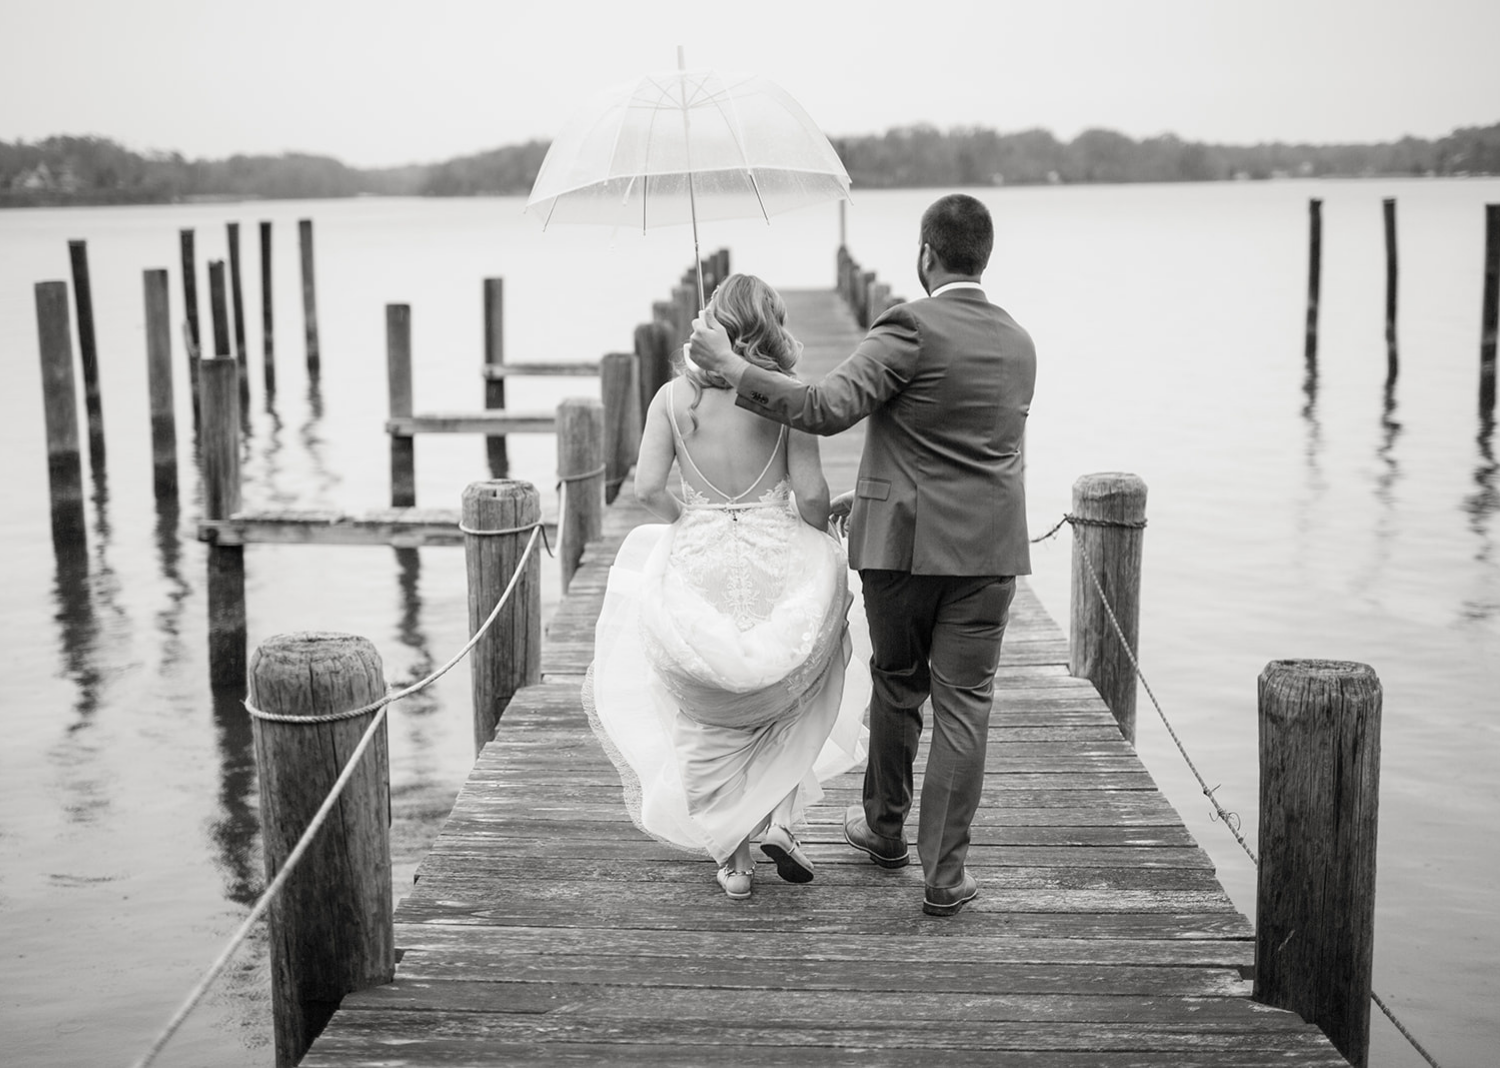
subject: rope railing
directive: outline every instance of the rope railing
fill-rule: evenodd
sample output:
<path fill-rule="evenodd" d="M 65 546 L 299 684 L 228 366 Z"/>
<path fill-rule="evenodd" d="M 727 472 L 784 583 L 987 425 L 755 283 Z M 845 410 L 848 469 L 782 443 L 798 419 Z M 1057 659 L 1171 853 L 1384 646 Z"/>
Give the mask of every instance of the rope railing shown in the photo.
<path fill-rule="evenodd" d="M 1170 736 L 1214 810 L 1213 820 L 1224 824 L 1258 870 L 1259 860 L 1239 830 L 1241 822 L 1237 814 L 1224 808 L 1215 795 L 1220 786 L 1210 788 L 1187 751 L 1153 691 L 1105 593 L 1093 563 L 1087 553 L 1080 553 L 1090 578 L 1113 629 L 1119 639 L 1137 677 Z M 1131 522 L 1090 519 L 1068 513 L 1043 535 L 1030 539 L 1033 544 L 1053 538 L 1064 525 L 1083 525 L 1137 529 L 1145 527 L 1145 521 Z M 1432 1068 L 1440 1068 L 1439 1064 L 1386 1004 L 1373 988 L 1370 995 L 1373 1002 Z"/>
<path fill-rule="evenodd" d="M 547 549 L 544 525 L 540 522 L 519 527 L 488 531 L 464 529 L 465 533 L 484 537 L 532 532 L 510 580 L 490 614 L 463 647 L 443 665 L 419 681 L 387 694 L 356 709 L 316 716 L 287 716 L 265 712 L 244 702 L 246 710 L 253 718 L 285 723 L 312 724 L 332 722 L 376 713 L 350 756 L 340 774 L 272 882 L 263 891 L 248 915 L 142 1057 L 133 1062 L 132 1068 L 148 1068 L 199 1003 L 285 885 L 333 809 L 384 721 L 390 704 L 425 689 L 463 660 L 491 627 L 510 598 L 539 539 Z"/>

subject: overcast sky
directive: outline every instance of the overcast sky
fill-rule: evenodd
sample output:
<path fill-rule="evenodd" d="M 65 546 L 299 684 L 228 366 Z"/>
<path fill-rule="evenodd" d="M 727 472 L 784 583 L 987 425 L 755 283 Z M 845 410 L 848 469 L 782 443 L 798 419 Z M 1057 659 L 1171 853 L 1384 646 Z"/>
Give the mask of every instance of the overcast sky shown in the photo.
<path fill-rule="evenodd" d="M 1334 142 L 1440 137 L 1458 126 L 1500 123 L 1500 0 L 945 0 L 698 0 L 692 3 L 562 0 L 530 4 L 501 0 L 234 0 L 0 0 L 0 140 L 34 140 L 57 133 L 104 135 L 137 150 L 178 150 L 191 158 L 296 151 L 331 155 L 358 167 L 430 162 L 550 135 L 591 91 L 676 64 L 676 45 L 684 45 L 689 66 L 763 74 L 787 88 L 831 136 L 881 132 L 896 124 L 983 125 L 1005 132 L 1042 126 L 1065 140 L 1094 125 L 1139 138 L 1171 132 L 1190 140 L 1243 144 L 1272 140 Z"/>

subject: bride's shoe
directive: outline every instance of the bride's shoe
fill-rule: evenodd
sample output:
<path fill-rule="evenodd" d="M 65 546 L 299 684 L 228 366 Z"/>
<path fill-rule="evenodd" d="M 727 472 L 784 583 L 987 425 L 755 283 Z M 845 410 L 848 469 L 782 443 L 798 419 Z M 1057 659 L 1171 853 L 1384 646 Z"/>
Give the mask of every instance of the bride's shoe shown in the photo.
<path fill-rule="evenodd" d="M 795 838 L 787 828 L 778 824 L 773 824 L 766 830 L 760 849 L 776 863 L 778 874 L 783 880 L 794 883 L 806 883 L 814 880 L 814 869 Z"/>
<path fill-rule="evenodd" d="M 716 880 L 729 898 L 735 900 L 741 900 L 748 899 L 752 892 L 753 870 L 735 870 L 726 865 L 719 868 L 716 875 Z"/>

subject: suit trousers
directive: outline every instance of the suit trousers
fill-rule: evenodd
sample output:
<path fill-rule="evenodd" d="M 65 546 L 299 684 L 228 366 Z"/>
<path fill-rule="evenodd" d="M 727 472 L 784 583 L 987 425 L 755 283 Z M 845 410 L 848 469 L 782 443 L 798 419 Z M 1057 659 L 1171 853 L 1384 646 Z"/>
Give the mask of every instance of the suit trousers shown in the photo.
<path fill-rule="evenodd" d="M 922 705 L 931 696 L 933 729 L 921 796 L 917 842 L 926 886 L 948 889 L 961 883 L 970 839 L 970 826 L 981 798 L 995 672 L 1015 590 L 1015 577 L 915 575 L 899 571 L 865 569 L 860 571 L 873 652 L 871 663 L 870 752 L 863 787 L 863 804 L 867 822 L 876 835 L 899 841 L 913 798 L 913 768 L 923 726 Z"/>

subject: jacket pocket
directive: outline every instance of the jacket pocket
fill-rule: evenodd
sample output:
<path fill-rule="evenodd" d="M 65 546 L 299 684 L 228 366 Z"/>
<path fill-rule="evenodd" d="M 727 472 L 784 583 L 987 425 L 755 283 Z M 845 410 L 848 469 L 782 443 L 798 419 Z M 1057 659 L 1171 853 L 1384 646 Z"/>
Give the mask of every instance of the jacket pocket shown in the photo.
<path fill-rule="evenodd" d="M 856 493 L 857 497 L 866 499 L 885 500 L 889 498 L 891 484 L 888 480 L 868 478 L 860 478 L 857 480 Z"/>

